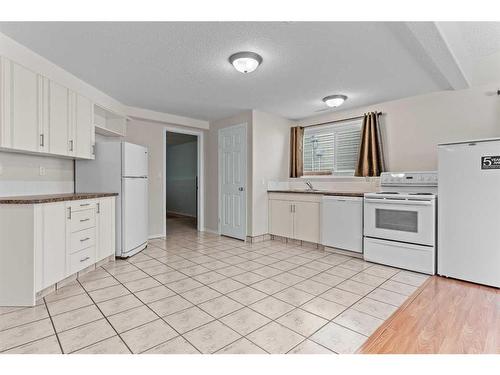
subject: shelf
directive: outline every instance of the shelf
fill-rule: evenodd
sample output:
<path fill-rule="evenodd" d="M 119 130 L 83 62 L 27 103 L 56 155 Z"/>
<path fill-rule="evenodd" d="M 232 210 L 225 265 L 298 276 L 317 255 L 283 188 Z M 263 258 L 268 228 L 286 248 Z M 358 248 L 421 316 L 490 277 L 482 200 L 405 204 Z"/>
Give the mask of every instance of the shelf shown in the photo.
<path fill-rule="evenodd" d="M 126 130 L 126 118 L 122 116 L 108 110 L 100 106 L 95 104 L 94 107 L 94 121 L 95 129 L 96 133 L 101 135 L 106 136 L 116 137 L 125 136 Z"/>

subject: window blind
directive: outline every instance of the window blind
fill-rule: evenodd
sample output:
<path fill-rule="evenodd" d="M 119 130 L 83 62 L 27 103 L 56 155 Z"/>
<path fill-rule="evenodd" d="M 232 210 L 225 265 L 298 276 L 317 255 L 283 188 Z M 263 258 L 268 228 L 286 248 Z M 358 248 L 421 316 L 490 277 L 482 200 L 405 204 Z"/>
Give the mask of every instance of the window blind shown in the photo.
<path fill-rule="evenodd" d="M 335 175 L 354 175 L 361 139 L 361 130 L 363 118 L 344 122 L 328 124 L 318 127 L 314 127 L 306 128 L 304 132 L 303 158 L 304 166 L 304 172 L 307 174 L 323 174 L 327 173 Z"/>

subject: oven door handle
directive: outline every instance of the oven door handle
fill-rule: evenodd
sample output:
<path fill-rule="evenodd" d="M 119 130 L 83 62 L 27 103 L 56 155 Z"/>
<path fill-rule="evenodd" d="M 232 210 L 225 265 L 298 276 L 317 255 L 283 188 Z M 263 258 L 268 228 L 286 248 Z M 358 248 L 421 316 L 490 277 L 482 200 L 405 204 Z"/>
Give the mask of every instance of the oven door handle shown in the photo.
<path fill-rule="evenodd" d="M 383 199 L 379 199 L 375 198 L 375 199 L 366 198 L 363 200 L 367 203 L 389 204 L 408 205 L 417 206 L 415 205 L 422 206 L 430 206 L 434 203 L 432 201 L 412 200 Z"/>

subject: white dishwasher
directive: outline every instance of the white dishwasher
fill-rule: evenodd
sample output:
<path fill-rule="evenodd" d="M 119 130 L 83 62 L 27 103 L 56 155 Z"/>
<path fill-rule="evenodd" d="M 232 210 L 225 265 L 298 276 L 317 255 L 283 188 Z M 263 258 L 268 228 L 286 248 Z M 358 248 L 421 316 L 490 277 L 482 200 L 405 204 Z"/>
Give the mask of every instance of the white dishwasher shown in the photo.
<path fill-rule="evenodd" d="M 322 245 L 344 250 L 363 253 L 363 197 L 326 196 L 322 198 L 321 207 L 321 241 Z"/>

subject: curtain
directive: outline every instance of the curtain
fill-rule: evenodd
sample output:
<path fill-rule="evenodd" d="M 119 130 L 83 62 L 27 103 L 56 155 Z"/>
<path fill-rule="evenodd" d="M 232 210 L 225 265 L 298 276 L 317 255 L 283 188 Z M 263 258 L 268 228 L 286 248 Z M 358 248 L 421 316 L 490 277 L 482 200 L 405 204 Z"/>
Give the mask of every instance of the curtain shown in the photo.
<path fill-rule="evenodd" d="M 384 170 L 384 160 L 381 141 L 380 130 L 378 115 L 376 112 L 365 113 L 364 117 L 362 129 L 361 144 L 356 168 L 355 172 L 355 176 L 379 176 Z"/>
<path fill-rule="evenodd" d="M 303 176 L 303 149 L 304 127 L 292 127 L 290 137 L 290 177 L 294 178 Z"/>

